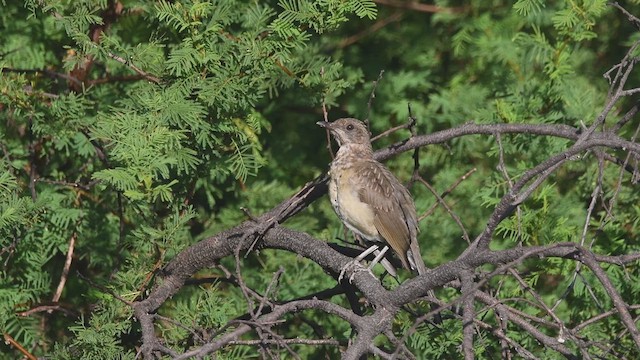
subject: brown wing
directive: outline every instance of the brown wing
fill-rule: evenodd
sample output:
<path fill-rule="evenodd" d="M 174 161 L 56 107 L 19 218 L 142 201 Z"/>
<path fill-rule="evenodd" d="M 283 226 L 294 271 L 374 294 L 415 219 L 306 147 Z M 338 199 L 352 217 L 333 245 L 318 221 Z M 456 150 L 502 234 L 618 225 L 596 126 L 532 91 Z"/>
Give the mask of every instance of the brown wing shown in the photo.
<path fill-rule="evenodd" d="M 353 170 L 358 175 L 353 178 L 359 182 L 359 197 L 361 201 L 371 206 L 374 212 L 374 224 L 377 230 L 399 257 L 406 268 L 422 274 L 424 266 L 417 243 L 417 234 L 418 228 L 417 217 L 414 203 L 408 191 L 394 176 L 388 169 L 378 162 L 372 160 L 362 162 L 355 166 Z"/>

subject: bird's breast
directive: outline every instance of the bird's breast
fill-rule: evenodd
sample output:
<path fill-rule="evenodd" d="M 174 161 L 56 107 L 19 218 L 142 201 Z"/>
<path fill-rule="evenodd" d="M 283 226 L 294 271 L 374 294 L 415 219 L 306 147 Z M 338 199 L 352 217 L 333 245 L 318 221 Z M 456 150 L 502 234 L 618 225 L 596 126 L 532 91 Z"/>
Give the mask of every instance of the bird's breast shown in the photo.
<path fill-rule="evenodd" d="M 379 234 L 374 223 L 374 212 L 370 205 L 361 201 L 358 194 L 359 190 L 350 178 L 350 168 L 344 169 L 331 169 L 331 179 L 329 185 L 329 193 L 332 205 L 338 216 L 347 227 L 359 235 L 370 241 L 380 241 Z"/>

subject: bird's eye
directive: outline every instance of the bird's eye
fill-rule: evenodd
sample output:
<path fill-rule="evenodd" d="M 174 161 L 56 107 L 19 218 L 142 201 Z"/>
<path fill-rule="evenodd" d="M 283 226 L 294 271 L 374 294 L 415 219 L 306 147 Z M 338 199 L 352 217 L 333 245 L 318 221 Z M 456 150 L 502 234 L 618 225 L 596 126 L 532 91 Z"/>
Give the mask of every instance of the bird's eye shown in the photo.
<path fill-rule="evenodd" d="M 347 125 L 346 129 L 349 130 L 349 131 L 354 129 L 354 125 L 350 124 L 348 125 Z"/>

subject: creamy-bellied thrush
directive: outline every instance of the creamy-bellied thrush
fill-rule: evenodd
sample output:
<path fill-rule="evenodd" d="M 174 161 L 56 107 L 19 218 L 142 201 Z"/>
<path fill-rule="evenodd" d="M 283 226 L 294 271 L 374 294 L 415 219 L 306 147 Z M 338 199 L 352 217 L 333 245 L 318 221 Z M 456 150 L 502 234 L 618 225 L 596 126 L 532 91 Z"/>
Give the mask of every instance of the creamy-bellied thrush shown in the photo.
<path fill-rule="evenodd" d="M 352 118 L 344 118 L 331 122 L 318 122 L 317 124 L 329 130 L 339 145 L 339 149 L 330 167 L 329 193 L 332 205 L 339 218 L 349 229 L 368 241 L 384 245 L 372 265 L 383 256 L 390 246 L 401 261 L 404 267 L 419 274 L 426 273 L 426 268 L 421 256 L 417 240 L 418 224 L 415 206 L 410 193 L 386 167 L 374 159 L 368 128 L 360 121 Z M 374 245 L 362 254 L 358 260 L 377 250 L 378 246 Z"/>

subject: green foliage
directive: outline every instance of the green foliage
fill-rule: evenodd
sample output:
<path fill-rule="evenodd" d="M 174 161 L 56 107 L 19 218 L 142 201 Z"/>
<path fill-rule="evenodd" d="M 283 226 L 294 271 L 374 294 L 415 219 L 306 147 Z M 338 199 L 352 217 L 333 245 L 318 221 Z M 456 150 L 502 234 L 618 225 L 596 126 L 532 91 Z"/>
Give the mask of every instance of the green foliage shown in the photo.
<path fill-rule="evenodd" d="M 353 13 L 362 18 L 375 19 L 377 12 L 376 6 L 373 2 L 360 0 L 350 1 L 338 1 L 334 0 L 322 1 L 286 0 L 281 0 L 277 3 L 283 10 L 273 22 L 270 27 L 274 32 L 283 37 L 294 37 L 301 34 L 299 30 L 300 26 L 306 26 L 312 28 L 318 33 L 322 33 L 326 30 L 331 30 L 347 20 L 347 15 Z"/>
<path fill-rule="evenodd" d="M 0 104 L 3 161 L 0 173 L 0 226 L 3 266 L 1 327 L 20 343 L 61 358 L 107 358 L 136 356 L 130 342 L 118 340 L 136 336 L 129 317 L 114 311 L 114 306 L 127 309 L 93 284 L 109 284 L 110 291 L 133 301 L 149 283 L 154 267 L 162 266 L 198 237 L 206 225 L 214 229 L 238 216 L 221 205 L 239 201 L 247 184 L 267 163 L 263 135 L 273 127 L 263 107 L 283 90 L 307 91 L 311 103 L 335 103 L 335 99 L 360 79 L 358 73 L 343 74 L 342 66 L 310 42 L 314 34 L 334 31 L 351 16 L 375 18 L 376 8 L 371 1 L 354 0 L 311 3 L 304 1 L 273 4 L 254 2 L 128 2 L 120 9 L 111 2 L 26 1 L 25 6 L 7 4 L 2 13 Z M 70 240 L 75 239 L 74 256 L 62 298 L 84 317 L 55 320 L 46 333 L 57 334 L 48 340 L 38 322 L 39 314 L 20 318 L 17 314 L 50 299 L 58 283 Z M 219 306 L 229 289 L 202 298 L 196 290 L 194 306 Z M 271 198 L 271 204 L 289 195 L 292 186 L 275 182 L 279 198 Z M 249 348 L 229 351 L 230 357 L 241 357 Z M 184 305 L 173 315 L 184 316 Z M 207 326 L 219 326 L 219 322 L 204 321 Z M 175 336 L 172 341 L 181 342 L 182 336 Z"/>
<path fill-rule="evenodd" d="M 605 103 L 608 85 L 601 75 L 620 60 L 624 47 L 637 38 L 625 18 L 601 1 L 468 1 L 455 11 L 425 13 L 379 5 L 370 0 L 189 1 L 27 1 L 23 3 L 3 2 L 0 24 L 0 328 L 35 355 L 63 359 L 135 358 L 141 335 L 129 308 L 113 296 L 132 301 L 145 297 L 158 271 L 187 246 L 247 219 L 241 207 L 256 215 L 268 210 L 325 170 L 329 160 L 324 133 L 313 124 L 321 118 L 324 104 L 331 119 L 345 115 L 369 119 L 374 134 L 405 122 L 411 108 L 419 133 L 429 133 L 469 122 L 590 125 Z M 493 207 L 526 170 L 569 146 L 570 141 L 522 134 L 463 138 L 421 150 L 421 173 L 441 194 L 470 170 L 477 169 L 445 198 L 472 240 L 483 230 Z M 587 208 L 600 174 L 594 156 L 585 154 L 560 168 L 496 230 L 492 249 L 582 241 Z M 204 269 L 196 276 L 204 282 L 186 286 L 158 311 L 170 321 L 159 321 L 157 329 L 169 347 L 181 351 L 197 340 L 185 327 L 224 332 L 226 323 L 247 312 L 246 296 L 217 269 Z M 551 306 L 560 299 L 556 312 L 568 326 L 578 324 L 612 307 L 595 275 L 571 261 L 548 259 L 518 265 L 524 281 Z M 604 167 L 602 190 L 583 241 L 600 254 L 624 254 L 639 251 L 640 193 L 615 166 Z M 264 250 L 240 256 L 242 276 L 250 288 L 265 292 L 276 271 L 284 270 L 271 296 L 281 302 L 336 286 L 319 266 L 294 254 Z M 442 206 L 421 222 L 420 244 L 428 266 L 436 266 L 457 257 L 467 245 L 460 227 Z M 421 325 L 405 342 L 418 358 L 460 358 L 461 321 L 447 318 L 442 326 Z M 312 324 L 322 324 L 323 336 L 347 343 L 353 331 L 345 321 L 317 310 L 289 316 L 277 329 L 283 337 L 319 338 Z M 330 242 L 345 235 L 327 200 L 321 199 L 284 224 Z M 616 317 L 609 317 L 582 329 L 579 335 L 595 343 L 615 343 L 618 358 L 638 356 L 630 337 L 611 338 L 625 329 Z M 605 270 L 624 299 L 639 297 L 638 266 L 606 266 Z M 487 284 L 500 289 L 497 297 L 536 300 L 511 277 L 496 277 Z M 521 329 L 507 328 L 505 334 L 540 358 L 558 357 Z M 54 312 L 23 313 L 52 301 L 73 239 L 75 243 L 66 284 Z M 476 338 L 476 357 L 487 359 L 500 352 L 500 344 L 490 332 L 482 330 Z M 292 345 L 302 358 L 337 358 L 338 348 Z M 414 160 L 406 153 L 387 164 L 405 182 L 410 178 Z M 438 201 L 418 182 L 411 189 L 421 214 Z M 256 346 L 231 346 L 215 356 L 230 359 L 257 357 Z M 394 333 L 402 338 L 416 317 L 404 311 L 394 321 Z M 529 315 L 542 317 L 540 308 L 524 302 L 510 305 Z M 377 148 L 405 139 L 409 133 L 399 131 L 373 145 Z M 449 302 L 460 295 L 451 289 L 439 289 L 441 300 Z M 482 320 L 496 326 L 496 314 L 485 309 Z M 234 272 L 236 259 L 224 258 L 221 265 Z M 590 355 L 614 358 L 595 345 Z M 14 357 L 21 355 L 4 343 L 0 351 Z M 330 300 L 348 308 L 347 300 L 336 296 Z M 420 314 L 428 311 L 426 304 L 414 304 Z M 443 9 L 459 3 L 435 1 Z M 369 105 L 373 84 L 384 69 Z M 381 349 L 392 345 L 381 337 Z M 627 9 L 639 15 L 638 6 Z"/>
<path fill-rule="evenodd" d="M 75 325 L 70 326 L 68 330 L 74 334 L 75 338 L 68 347 L 56 347 L 54 354 L 55 358 L 66 359 L 80 358 L 85 359 L 104 359 L 108 358 L 131 359 L 135 359 L 136 355 L 135 351 L 128 349 L 124 349 L 119 340 L 122 335 L 126 334 L 130 331 L 131 324 L 129 320 L 131 316 L 131 309 L 127 306 L 114 299 L 109 299 L 105 298 L 100 307 L 94 310 L 88 320 L 81 317 Z"/>
<path fill-rule="evenodd" d="M 370 62 L 364 67 L 366 79 L 375 79 L 380 69 L 386 70 L 377 88 L 370 118 L 375 133 L 406 121 L 408 102 L 422 134 L 444 129 L 470 121 L 482 123 L 507 123 L 564 124 L 581 127 L 592 123 L 604 104 L 608 83 L 600 76 L 621 58 L 624 50 L 614 44 L 630 35 L 620 29 L 624 22 L 604 1 L 562 2 L 519 1 L 513 7 L 505 2 L 472 2 L 466 5 L 466 19 L 442 12 L 430 17 L 433 26 L 425 25 L 427 17 L 419 14 L 407 14 L 401 21 L 406 27 L 390 25 L 380 30 L 373 39 L 363 38 L 359 47 L 343 50 L 344 57 L 358 63 Z M 454 140 L 447 147 L 431 146 L 421 152 L 423 174 L 440 194 L 472 168 L 479 169 L 445 198 L 473 239 L 486 225 L 485 221 L 499 200 L 524 171 L 568 147 L 568 141 L 545 137 L 502 135 L 500 147 L 495 137 Z M 591 158 L 578 157 L 561 168 L 510 217 L 501 223 L 492 244 L 494 250 L 509 248 L 518 245 L 546 245 L 561 242 L 581 242 L 586 212 L 598 173 L 597 163 Z M 543 295 L 548 306 L 552 306 L 568 290 L 571 295 L 557 306 L 564 322 L 577 324 L 610 307 L 606 304 L 596 310 L 589 291 L 603 291 L 598 281 L 582 272 L 574 282 L 575 263 L 564 261 L 527 264 L 525 281 Z M 621 193 L 614 195 L 615 183 L 606 182 L 603 197 L 629 203 L 616 209 L 616 215 L 607 220 L 606 210 L 597 207 L 586 234 L 585 245 L 593 243 L 597 253 L 620 254 L 624 251 L 637 251 L 638 227 L 633 202 L 639 200 L 629 183 L 629 175 L 625 173 Z M 444 209 L 440 208 L 421 223 L 421 247 L 428 266 L 436 266 L 457 255 L 466 247 L 460 228 Z M 557 354 L 541 349 L 529 335 L 517 328 L 507 334 L 541 358 L 555 358 Z M 350 96 L 349 112 L 363 118 L 368 112 L 366 101 L 371 89 L 370 84 Z M 412 188 L 419 212 L 427 210 L 436 200 L 429 191 L 416 184 Z M 600 322 L 580 335 L 605 340 L 607 331 L 622 331 L 619 322 L 613 325 Z M 501 279 L 500 288 L 503 297 L 523 296 L 535 302 L 513 279 Z M 479 358 L 488 358 L 501 350 L 490 336 L 476 339 L 489 349 L 476 353 Z M 387 40 L 393 50 L 374 60 L 368 57 L 370 48 L 378 47 Z M 422 335 L 421 329 L 411 336 L 413 349 L 427 343 L 439 334 Z M 454 350 L 415 352 L 429 358 L 446 353 L 445 359 L 463 357 Z M 411 168 L 413 160 L 404 154 L 395 162 L 398 175 Z M 615 281 L 618 291 L 638 291 L 628 278 Z M 604 178 L 612 180 L 621 176 L 616 166 L 606 166 Z M 627 342 L 620 353 L 637 355 L 634 345 Z M 508 179 L 496 167 L 502 157 Z M 436 343 L 445 346 L 461 342 L 441 340 Z M 408 41 L 425 37 L 417 34 L 429 34 L 426 42 Z M 390 140 L 398 141 L 409 135 L 404 133 Z M 391 13 L 381 11 L 381 18 Z"/>

